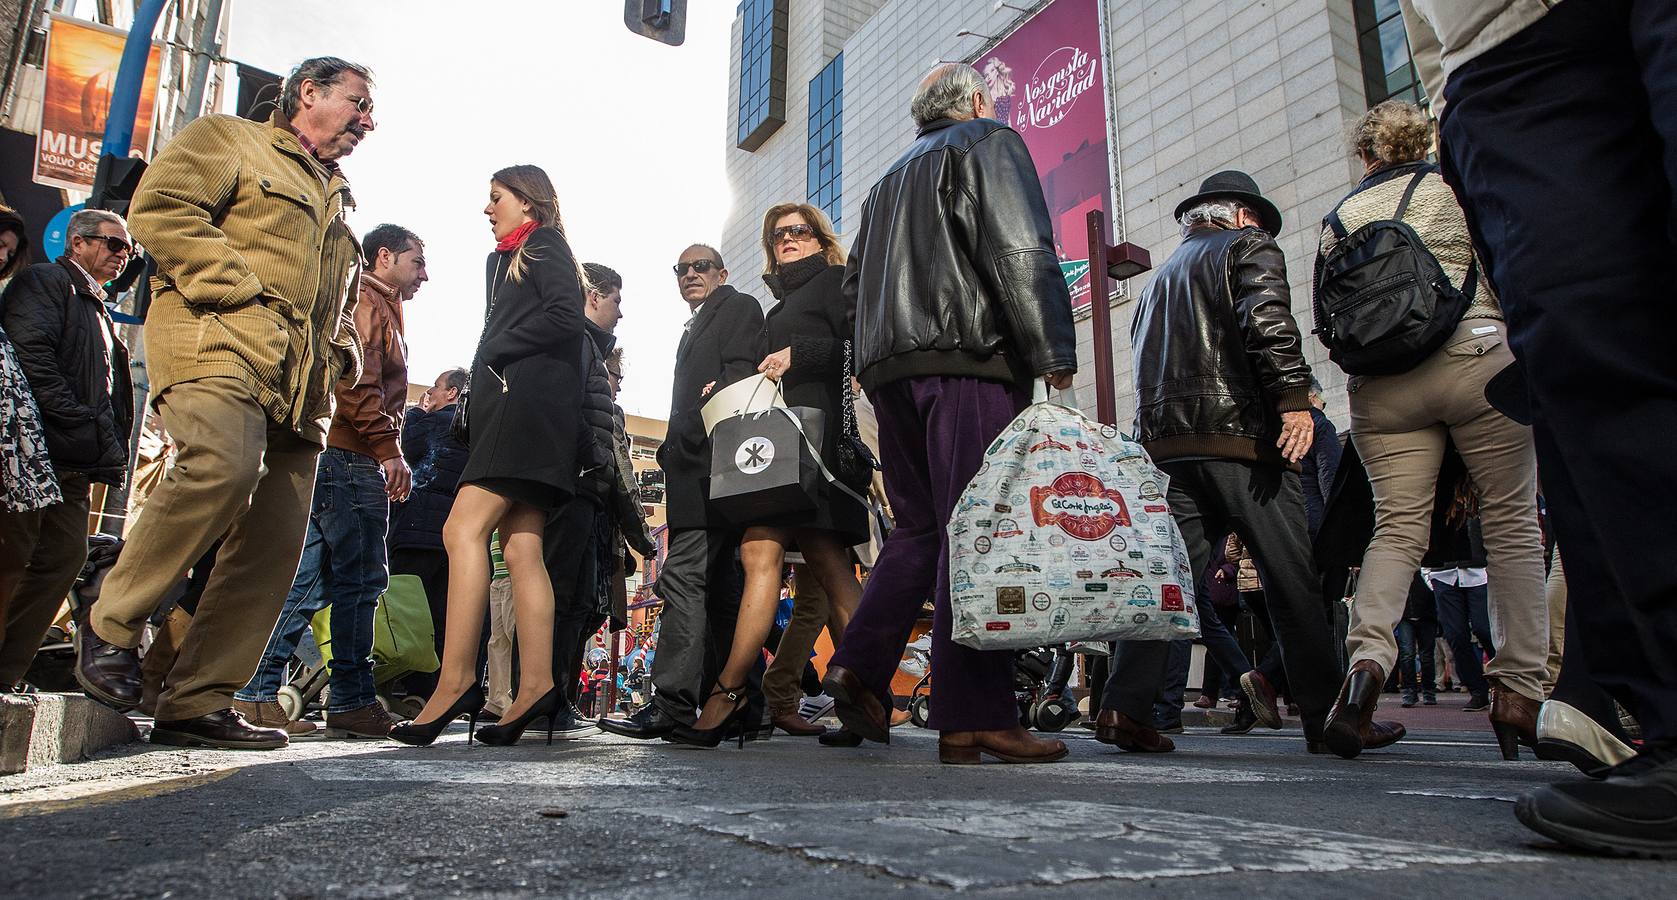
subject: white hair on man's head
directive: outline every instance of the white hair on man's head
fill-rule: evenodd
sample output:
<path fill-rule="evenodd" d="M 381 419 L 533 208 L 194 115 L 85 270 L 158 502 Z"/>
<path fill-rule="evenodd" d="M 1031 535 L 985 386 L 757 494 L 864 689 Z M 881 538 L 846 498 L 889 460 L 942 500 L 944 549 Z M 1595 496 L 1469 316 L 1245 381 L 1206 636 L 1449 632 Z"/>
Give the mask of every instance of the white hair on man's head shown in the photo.
<path fill-rule="evenodd" d="M 939 119 L 965 117 L 970 118 L 970 99 L 975 92 L 982 92 L 989 97 L 988 84 L 976 69 L 964 63 L 947 63 L 934 70 L 922 83 L 911 101 L 911 112 L 917 125 L 924 126 Z"/>
<path fill-rule="evenodd" d="M 68 235 L 91 238 L 100 236 L 103 223 L 114 223 L 126 229 L 126 222 L 119 214 L 105 210 L 84 208 L 73 214 L 69 221 L 67 231 Z"/>
<path fill-rule="evenodd" d="M 1229 229 L 1237 228 L 1236 219 L 1239 212 L 1245 209 L 1249 214 L 1256 215 L 1246 205 L 1230 198 L 1211 198 L 1195 205 L 1184 212 L 1178 219 L 1179 224 L 1183 230 L 1202 225 L 1209 225 Z"/>

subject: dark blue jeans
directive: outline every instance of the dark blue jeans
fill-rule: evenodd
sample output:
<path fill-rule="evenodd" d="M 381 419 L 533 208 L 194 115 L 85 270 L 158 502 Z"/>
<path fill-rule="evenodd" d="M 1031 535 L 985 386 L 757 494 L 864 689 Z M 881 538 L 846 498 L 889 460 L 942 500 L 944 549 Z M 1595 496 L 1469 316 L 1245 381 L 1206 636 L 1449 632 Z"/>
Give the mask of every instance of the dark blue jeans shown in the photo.
<path fill-rule="evenodd" d="M 1400 688 L 1407 694 L 1419 693 L 1431 697 L 1437 690 L 1434 658 L 1436 639 L 1438 635 L 1438 622 L 1428 619 L 1402 619 L 1396 627 L 1395 632 L 1399 649 L 1397 661 Z"/>
<path fill-rule="evenodd" d="M 389 582 L 385 541 L 389 518 L 383 471 L 370 457 L 330 447 L 319 457 L 313 501 L 298 571 L 254 676 L 234 698 L 251 702 L 274 701 L 285 677 L 285 668 L 314 615 L 331 604 L 331 644 L 328 713 L 348 712 L 376 702 L 372 662 L 373 624 L 377 600 Z"/>
<path fill-rule="evenodd" d="M 1489 686 L 1483 672 L 1483 662 L 1479 650 L 1474 647 L 1472 639 L 1477 638 L 1486 656 L 1495 656 L 1495 648 L 1490 629 L 1487 586 L 1463 587 L 1432 583 L 1437 604 L 1438 622 L 1456 665 L 1456 673 L 1461 684 L 1474 694 L 1488 692 Z"/>

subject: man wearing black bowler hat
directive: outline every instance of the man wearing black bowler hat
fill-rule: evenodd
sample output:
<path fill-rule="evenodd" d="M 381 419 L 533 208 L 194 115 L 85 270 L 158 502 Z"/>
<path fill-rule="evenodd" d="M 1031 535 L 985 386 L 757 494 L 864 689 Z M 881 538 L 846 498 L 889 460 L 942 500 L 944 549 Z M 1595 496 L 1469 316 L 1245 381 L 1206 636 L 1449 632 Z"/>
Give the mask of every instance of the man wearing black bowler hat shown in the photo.
<path fill-rule="evenodd" d="M 1297 465 L 1311 447 L 1314 431 L 1309 398 L 1312 377 L 1292 313 L 1284 256 L 1275 239 L 1282 226 L 1280 213 L 1245 172 L 1225 171 L 1213 175 L 1175 209 L 1184 240 L 1153 277 L 1137 305 L 1131 329 L 1137 409 L 1134 431 L 1157 465 L 1170 477 L 1167 500 L 1187 546 L 1194 572 L 1202 574 L 1231 531 L 1251 549 L 1266 586 L 1270 619 L 1311 751 L 1320 753 L 1323 729 L 1340 675 L 1313 562 Z M 1121 642 L 1097 721 L 1097 739 L 1134 752 L 1166 752 L 1174 746 L 1150 725 L 1150 710 L 1164 674 L 1169 642 Z M 1241 684 L 1258 719 L 1280 725 L 1273 688 L 1259 670 L 1242 675 Z M 1402 734 L 1375 723 L 1369 746 L 1384 746 Z"/>

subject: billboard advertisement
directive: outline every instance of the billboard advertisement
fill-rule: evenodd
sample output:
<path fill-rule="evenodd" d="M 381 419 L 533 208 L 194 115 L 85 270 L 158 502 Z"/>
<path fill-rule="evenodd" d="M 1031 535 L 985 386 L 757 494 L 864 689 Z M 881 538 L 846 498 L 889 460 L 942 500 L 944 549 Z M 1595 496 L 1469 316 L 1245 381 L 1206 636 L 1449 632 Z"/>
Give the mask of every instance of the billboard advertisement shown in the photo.
<path fill-rule="evenodd" d="M 33 177 L 35 183 L 83 192 L 91 191 L 100 156 L 107 115 L 127 33 L 78 19 L 54 14 L 51 23 L 45 62 L 46 80 L 42 116 L 37 138 Z M 141 90 L 132 145 L 132 156 L 148 156 L 161 62 L 161 46 L 153 43 Z"/>
<path fill-rule="evenodd" d="M 1074 309 L 1089 304 L 1087 212 L 1101 208 L 1113 222 L 1112 180 L 1108 144 L 1107 78 L 1100 0 L 1054 0 L 972 63 L 984 75 L 995 101 L 998 118 L 1021 134 L 1033 158 L 1053 222 L 1056 248 L 1071 290 Z"/>

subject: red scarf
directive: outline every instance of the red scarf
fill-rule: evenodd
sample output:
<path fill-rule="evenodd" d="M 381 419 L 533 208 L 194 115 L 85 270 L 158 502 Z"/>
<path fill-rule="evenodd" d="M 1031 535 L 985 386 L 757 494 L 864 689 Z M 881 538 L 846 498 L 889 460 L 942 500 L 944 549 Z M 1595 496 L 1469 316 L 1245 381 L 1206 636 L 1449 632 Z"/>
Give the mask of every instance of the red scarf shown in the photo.
<path fill-rule="evenodd" d="M 502 239 L 498 241 L 495 247 L 497 252 L 505 253 L 510 252 L 518 248 L 539 225 L 534 219 L 526 222 Z"/>

